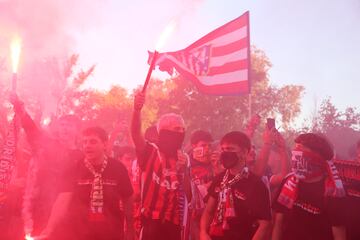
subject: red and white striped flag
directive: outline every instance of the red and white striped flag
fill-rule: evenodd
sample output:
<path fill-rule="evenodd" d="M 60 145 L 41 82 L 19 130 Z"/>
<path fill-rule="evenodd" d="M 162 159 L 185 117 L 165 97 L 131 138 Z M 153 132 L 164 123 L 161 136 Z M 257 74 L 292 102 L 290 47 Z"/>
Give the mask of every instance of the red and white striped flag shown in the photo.
<path fill-rule="evenodd" d="M 185 78 L 193 81 L 200 91 L 207 94 L 220 95 L 236 95 L 249 93 L 250 89 L 249 73 L 250 71 L 250 47 L 249 24 L 249 12 L 246 13 L 234 20 L 218 28 L 200 39 L 183 50 L 172 52 L 160 53 L 156 63 L 161 71 L 167 71 L 171 76 L 174 69 Z M 150 52 L 149 63 L 152 57 Z"/>

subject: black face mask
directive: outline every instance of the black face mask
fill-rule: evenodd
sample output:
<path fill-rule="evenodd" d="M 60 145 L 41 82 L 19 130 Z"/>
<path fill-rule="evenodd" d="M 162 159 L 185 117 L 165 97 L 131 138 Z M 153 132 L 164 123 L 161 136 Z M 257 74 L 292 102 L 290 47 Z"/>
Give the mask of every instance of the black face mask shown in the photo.
<path fill-rule="evenodd" d="M 181 147 L 184 140 L 185 133 L 184 135 L 184 133 L 167 130 L 160 130 L 159 134 L 158 145 L 160 152 L 164 153 L 166 157 L 175 157 L 177 156 L 177 152 Z"/>
<path fill-rule="evenodd" d="M 230 169 L 234 167 L 237 163 L 239 160 L 238 156 L 237 156 L 236 152 L 222 152 L 220 156 L 220 161 L 222 165 L 223 165 L 225 169 Z"/>

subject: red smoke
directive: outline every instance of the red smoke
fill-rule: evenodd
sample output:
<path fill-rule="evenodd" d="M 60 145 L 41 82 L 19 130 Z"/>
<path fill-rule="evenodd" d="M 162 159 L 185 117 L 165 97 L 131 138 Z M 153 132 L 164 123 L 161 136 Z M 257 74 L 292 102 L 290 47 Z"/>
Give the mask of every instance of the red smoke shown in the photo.
<path fill-rule="evenodd" d="M 105 1 L 95 0 L 92 1 L 82 0 L 73 1 L 69 0 L 4 0 L 0 2 L 0 60 L 5 58 L 6 72 L 10 73 L 11 69 L 10 52 L 9 45 L 14 36 L 19 36 L 22 41 L 22 51 L 19 69 L 19 95 L 27 99 L 30 97 L 44 107 L 44 113 L 54 113 L 58 99 L 53 95 L 60 96 L 67 83 L 64 77 L 64 63 L 73 52 L 74 38 L 72 34 L 101 23 L 101 17 L 98 10 Z M 4 78 L 10 82 L 10 77 L 6 76 Z"/>

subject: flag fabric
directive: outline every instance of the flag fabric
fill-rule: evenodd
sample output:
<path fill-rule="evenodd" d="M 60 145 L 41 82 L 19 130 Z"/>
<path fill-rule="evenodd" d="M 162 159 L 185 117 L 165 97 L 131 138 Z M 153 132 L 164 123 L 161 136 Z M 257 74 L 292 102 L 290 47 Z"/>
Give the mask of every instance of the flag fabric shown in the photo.
<path fill-rule="evenodd" d="M 216 95 L 235 95 L 246 94 L 250 92 L 250 82 L 249 78 L 250 66 L 250 47 L 249 24 L 249 12 L 246 13 L 234 20 L 218 28 L 181 51 L 160 53 L 156 63 L 161 71 L 167 71 L 171 76 L 174 69 L 186 79 L 191 80 L 201 93 Z M 149 62 L 151 62 L 153 53 L 149 53 Z"/>

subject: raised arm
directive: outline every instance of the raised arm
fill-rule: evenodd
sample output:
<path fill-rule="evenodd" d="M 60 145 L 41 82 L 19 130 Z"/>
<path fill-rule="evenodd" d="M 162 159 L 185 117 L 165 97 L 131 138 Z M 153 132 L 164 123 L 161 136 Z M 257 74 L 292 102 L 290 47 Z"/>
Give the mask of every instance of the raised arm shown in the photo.
<path fill-rule="evenodd" d="M 16 94 L 11 94 L 10 98 L 10 102 L 12 103 L 14 110 L 18 117 L 20 118 L 21 124 L 25 131 L 27 136 L 27 138 L 32 147 L 36 148 L 38 145 L 42 134 L 41 129 L 38 128 L 33 120 L 26 111 L 24 105 L 24 103 L 20 100 Z"/>
<path fill-rule="evenodd" d="M 290 163 L 285 140 L 279 132 L 276 132 L 275 141 L 275 145 L 277 146 L 279 155 L 280 157 L 280 171 L 279 173 L 272 176 L 270 180 L 270 185 L 272 186 L 276 186 L 280 185 L 282 181 L 290 171 Z"/>
<path fill-rule="evenodd" d="M 134 106 L 132 118 L 131 127 L 131 135 L 135 146 L 137 150 L 137 151 L 142 150 L 145 148 L 145 140 L 142 134 L 141 127 L 141 111 L 145 102 L 145 94 L 141 92 L 137 92 L 135 96 L 134 101 Z"/>
<path fill-rule="evenodd" d="M 272 145 L 273 145 L 274 139 L 274 132 L 277 130 L 275 129 L 270 130 L 266 128 L 263 134 L 263 144 L 258 157 L 256 160 L 254 170 L 254 174 L 261 177 L 262 176 L 265 174 L 265 170 L 268 163 L 268 161 Z"/>

